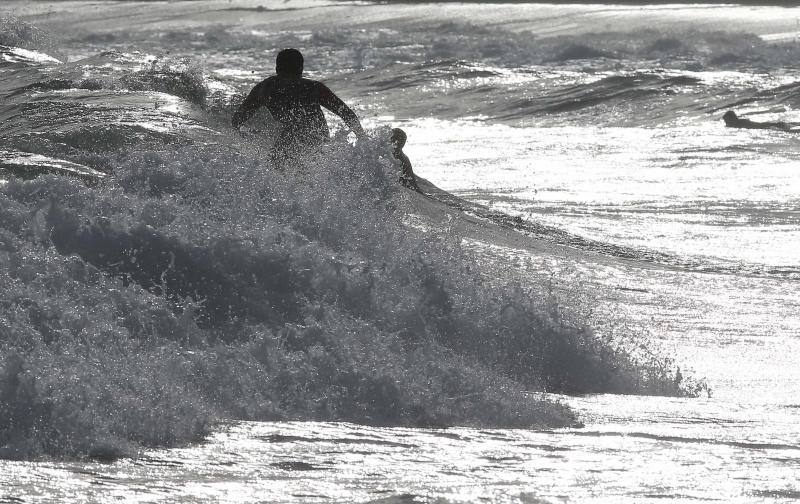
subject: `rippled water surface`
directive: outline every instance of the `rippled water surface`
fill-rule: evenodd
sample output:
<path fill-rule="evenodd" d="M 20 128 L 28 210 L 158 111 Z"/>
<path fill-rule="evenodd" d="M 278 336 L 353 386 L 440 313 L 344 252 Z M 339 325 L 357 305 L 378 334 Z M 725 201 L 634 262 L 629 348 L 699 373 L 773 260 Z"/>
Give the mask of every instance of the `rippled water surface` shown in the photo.
<path fill-rule="evenodd" d="M 701 400 L 688 404 L 682 401 L 601 396 L 575 403 L 589 423 L 584 429 L 556 431 L 451 429 L 437 430 L 371 428 L 349 424 L 299 423 L 244 423 L 222 428 L 203 445 L 182 449 L 151 451 L 145 456 L 111 465 L 94 463 L 7 463 L 6 468 L 13 481 L 6 490 L 25 501 L 79 498 L 99 502 L 116 499 L 149 503 L 165 499 L 175 502 L 215 501 L 220 502 L 423 502 L 437 498 L 452 502 L 539 502 L 544 501 L 617 502 L 621 500 L 664 499 L 675 502 L 704 501 L 749 502 L 756 500 L 795 499 L 794 482 L 800 459 L 796 415 L 778 408 L 760 415 L 741 405 L 723 408 Z M 767 422 L 784 430 L 785 439 L 776 439 L 761 433 Z"/>
<path fill-rule="evenodd" d="M 0 32 L 0 179 L 4 281 L 0 337 L 25 358 L 3 356 L 0 418 L 24 418 L 49 435 L 2 442 L 0 502 L 647 502 L 790 502 L 800 499 L 800 259 L 800 181 L 796 132 L 726 129 L 719 118 L 729 107 L 754 120 L 800 123 L 797 9 L 762 7 L 652 7 L 467 4 L 278 3 L 237 0 L 230 2 L 7 2 L 0 9 L 41 29 Z M 366 168 L 358 156 L 381 159 L 379 146 L 334 150 L 290 174 L 262 174 L 270 121 L 257 117 L 239 137 L 227 130 L 230 113 L 249 87 L 271 72 L 274 51 L 290 45 L 304 50 L 308 76 L 322 79 L 354 107 L 370 130 L 401 125 L 410 135 L 406 150 L 420 176 L 480 207 L 461 206 L 465 212 L 398 190 L 381 168 Z M 679 385 L 683 376 L 707 382 L 696 398 L 527 392 L 526 369 L 473 355 L 496 350 L 489 339 L 513 329 L 527 310 L 595 331 L 599 338 L 632 337 L 629 347 L 666 365 Z M 301 417 L 361 420 L 363 424 L 493 423 L 488 408 L 498 408 L 494 422 L 512 425 L 528 412 L 508 405 L 544 400 L 539 421 L 569 428 L 383 427 L 344 422 L 288 421 Z M 450 247 L 454 236 L 481 271 L 473 276 L 451 265 L 465 259 Z M 366 170 L 354 199 L 345 182 L 330 182 L 329 173 L 346 178 Z M 421 250 L 406 274 L 386 267 Z M 551 390 L 578 386 L 578 377 L 548 381 Z M 152 272 L 144 274 L 125 263 L 153 259 Z M 27 169 L 57 174 L 21 183 Z M 349 354 L 336 353 L 329 335 L 347 342 Z M 72 396 L 46 395 L 68 381 Z M 552 400 L 565 405 L 577 416 L 572 422 Z M 47 414 L 69 421 L 47 424 Z"/>

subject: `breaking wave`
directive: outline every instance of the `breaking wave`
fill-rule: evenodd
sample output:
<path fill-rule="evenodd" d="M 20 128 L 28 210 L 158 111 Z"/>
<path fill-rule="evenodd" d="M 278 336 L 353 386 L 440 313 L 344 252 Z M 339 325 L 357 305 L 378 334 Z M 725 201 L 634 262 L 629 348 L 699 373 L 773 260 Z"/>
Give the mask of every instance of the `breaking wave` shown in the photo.
<path fill-rule="evenodd" d="M 546 286 L 525 279 L 509 285 L 476 260 L 457 234 L 446 228 L 412 223 L 422 197 L 399 186 L 383 129 L 355 147 L 338 140 L 284 172 L 269 166 L 261 138 L 235 135 L 224 127 L 230 112 L 223 98 L 214 103 L 207 77 L 183 61 L 157 63 L 118 53 L 104 53 L 84 61 L 64 64 L 11 60 L 0 66 L 3 163 L 0 167 L 0 390 L 0 456 L 29 458 L 41 455 L 111 458 L 136 452 L 141 446 L 168 446 L 200 439 L 215 422 L 225 419 L 290 419 L 341 420 L 382 425 L 566 426 L 579 423 L 571 412 L 541 392 L 691 394 L 697 384 L 682 382 L 670 361 L 639 350 L 645 342 L 624 334 L 595 333 Z"/>

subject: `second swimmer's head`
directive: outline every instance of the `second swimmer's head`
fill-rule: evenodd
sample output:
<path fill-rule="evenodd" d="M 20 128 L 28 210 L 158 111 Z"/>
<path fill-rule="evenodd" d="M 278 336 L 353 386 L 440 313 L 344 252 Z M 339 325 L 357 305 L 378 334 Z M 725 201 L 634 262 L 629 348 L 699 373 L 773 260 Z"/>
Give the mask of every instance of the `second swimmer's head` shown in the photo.
<path fill-rule="evenodd" d="M 398 128 L 393 128 L 391 131 L 391 136 L 390 138 L 391 142 L 396 149 L 402 149 L 406 143 L 407 137 L 406 133 L 402 129 Z"/>
<path fill-rule="evenodd" d="M 738 119 L 738 118 L 735 112 L 731 110 L 729 110 L 722 117 L 726 124 L 727 125 L 729 125 L 735 123 Z"/>

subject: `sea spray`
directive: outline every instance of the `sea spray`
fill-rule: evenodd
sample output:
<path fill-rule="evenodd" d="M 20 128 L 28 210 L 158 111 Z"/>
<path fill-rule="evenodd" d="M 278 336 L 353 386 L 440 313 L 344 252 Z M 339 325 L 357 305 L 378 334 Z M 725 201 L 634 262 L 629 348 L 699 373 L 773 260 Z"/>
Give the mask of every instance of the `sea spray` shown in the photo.
<path fill-rule="evenodd" d="M 57 45 L 48 33 L 31 24 L 9 15 L 0 15 L 0 46 L 25 50 L 38 51 L 42 51 L 50 55 L 42 60 L 38 61 L 50 63 L 65 59 L 58 54 Z"/>
<path fill-rule="evenodd" d="M 31 458 L 39 455 L 111 457 L 134 453 L 140 446 L 172 446 L 201 438 L 215 421 L 226 419 L 286 419 L 343 420 L 381 425 L 557 427 L 579 422 L 568 409 L 537 392 L 686 393 L 665 361 L 632 358 L 623 343 L 559 315 L 559 304 L 539 286 L 499 284 L 452 229 L 412 223 L 419 196 L 400 187 L 384 130 L 357 146 L 337 142 L 279 172 L 266 162 L 267 145 L 253 136 L 241 137 L 218 128 L 219 118 L 172 94 L 180 108 L 165 110 L 140 106 L 174 90 L 157 78 L 156 89 L 88 93 L 36 95 L 62 105 L 28 107 L 33 88 L 16 95 L 14 107 L 26 107 L 32 118 L 50 124 L 48 131 L 34 132 L 21 122 L 5 130 L 4 142 L 26 151 L 87 164 L 112 174 L 92 188 L 74 179 L 48 175 L 25 181 L 12 177 L 0 189 L 0 442 L 5 457 Z M 98 108 L 90 93 L 108 100 Z"/>
<path fill-rule="evenodd" d="M 150 214 L 165 191 L 120 194 L 113 181 L 97 191 L 51 175 L 31 182 L 12 181 L 4 188 L 3 207 L 8 215 L 3 256 L 7 309 L 4 315 L 4 401 L 10 427 L 3 440 L 17 454 L 88 454 L 125 452 L 131 444 L 164 445 L 188 441 L 204 433 L 211 418 L 346 420 L 382 424 L 431 425 L 562 425 L 575 422 L 562 406 L 520 394 L 531 389 L 566 391 L 676 392 L 667 374 L 638 386 L 640 370 L 623 355 L 595 340 L 588 329 L 564 327 L 535 310 L 543 305 L 516 291 L 505 293 L 492 287 L 453 237 L 432 232 L 417 237 L 403 222 L 403 213 L 380 199 L 394 192 L 396 207 L 409 208 L 391 178 L 373 192 L 337 169 L 342 190 L 362 195 L 360 205 L 333 192 L 319 194 L 307 181 L 261 170 L 258 177 L 270 181 L 269 204 L 254 203 L 252 216 L 203 213 L 200 203 L 210 199 L 214 208 L 235 195 L 213 183 L 214 195 L 199 193 L 195 184 L 169 186 L 185 192 L 180 204 L 169 205 L 160 232 L 150 225 L 125 223 Z M 338 228 L 317 228 L 310 217 L 324 208 Z M 188 152 L 166 155 L 175 169 L 188 157 L 199 172 L 204 166 Z M 170 258 L 167 263 L 142 260 L 148 253 Z M 85 412 L 91 420 L 67 412 L 71 407 Z M 124 179 L 127 166 L 119 165 L 118 177 Z M 370 197 L 382 204 L 363 208 Z M 330 172 L 320 180 L 336 179 Z"/>

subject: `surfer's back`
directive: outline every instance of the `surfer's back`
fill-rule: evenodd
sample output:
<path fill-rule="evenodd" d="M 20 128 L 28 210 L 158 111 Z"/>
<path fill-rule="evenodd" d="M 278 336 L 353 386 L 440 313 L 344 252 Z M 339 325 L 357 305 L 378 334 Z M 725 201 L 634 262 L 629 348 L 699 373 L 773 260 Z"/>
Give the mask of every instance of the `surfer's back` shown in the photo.
<path fill-rule="evenodd" d="M 317 81 L 304 78 L 289 78 L 279 75 L 273 75 L 265 79 L 255 87 L 243 106 L 248 109 L 265 106 L 275 120 L 279 122 L 284 129 L 288 129 L 293 133 L 308 136 L 317 141 L 326 140 L 329 136 L 329 130 L 320 106 L 320 96 L 325 86 Z"/>

